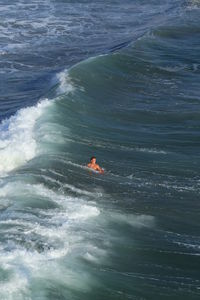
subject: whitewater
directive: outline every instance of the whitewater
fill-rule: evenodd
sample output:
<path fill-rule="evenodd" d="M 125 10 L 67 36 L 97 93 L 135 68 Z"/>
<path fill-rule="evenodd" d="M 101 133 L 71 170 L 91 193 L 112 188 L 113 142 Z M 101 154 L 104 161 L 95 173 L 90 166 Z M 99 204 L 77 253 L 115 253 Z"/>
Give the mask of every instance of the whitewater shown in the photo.
<path fill-rule="evenodd" d="M 200 299 L 200 278 L 199 274 L 200 246 L 199 226 L 200 162 L 199 150 L 200 144 L 199 82 L 200 76 L 200 29 L 199 25 L 200 1 L 122 1 L 63 1 L 57 0 L 7 1 L 1 0 L 0 6 L 0 226 L 0 300 L 63 299 L 124 299 L 178 299 Z M 90 172 L 86 166 L 92 155 L 97 156 L 97 161 L 105 170 L 105 175 Z"/>

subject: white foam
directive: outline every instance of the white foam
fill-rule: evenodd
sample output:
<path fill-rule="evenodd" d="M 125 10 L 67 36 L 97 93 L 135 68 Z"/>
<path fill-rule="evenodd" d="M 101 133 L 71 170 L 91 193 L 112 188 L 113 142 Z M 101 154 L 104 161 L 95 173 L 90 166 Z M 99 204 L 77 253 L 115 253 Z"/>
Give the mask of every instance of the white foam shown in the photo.
<path fill-rule="evenodd" d="M 111 221 L 113 218 L 114 222 L 115 220 L 118 222 L 122 222 L 134 227 L 138 228 L 147 227 L 153 227 L 155 224 L 155 219 L 153 216 L 147 215 L 138 215 L 128 214 L 112 213 L 112 215 L 110 217 Z"/>
<path fill-rule="evenodd" d="M 94 195 L 94 193 L 92 192 L 86 191 L 75 187 L 75 186 L 68 184 L 64 184 L 63 187 L 65 187 L 78 194 L 89 196 Z M 95 193 L 96 196 L 100 196 L 99 195 Z"/>
<path fill-rule="evenodd" d="M 45 279 L 50 273 L 51 275 L 54 267 L 55 269 L 55 264 L 54 260 L 62 257 L 66 255 L 68 249 L 51 249 L 42 253 L 38 253 L 37 251 L 27 251 L 23 249 L 19 248 L 11 252 L 5 252 L 1 251 L 0 263 L 3 269 L 7 271 L 11 274 L 5 283 L 0 283 L 0 299 L 24 299 L 24 295 L 27 291 L 32 277 L 45 276 Z M 31 299 L 30 297 L 25 299 Z"/>
<path fill-rule="evenodd" d="M 59 82 L 59 86 L 57 90 L 58 94 L 62 94 L 72 92 L 74 91 L 74 87 L 70 78 L 68 74 L 68 72 L 69 71 L 65 70 L 61 72 L 56 75 L 56 77 Z"/>
<path fill-rule="evenodd" d="M 22 165 L 36 156 L 37 150 L 37 146 L 36 141 L 34 135 L 34 127 L 37 120 L 42 114 L 47 107 L 52 103 L 47 99 L 46 99 L 36 104 L 38 105 L 18 110 L 17 114 L 3 121 L 0 125 L 0 175 L 4 174 Z"/>
<path fill-rule="evenodd" d="M 73 252 L 73 257 L 88 252 L 91 260 L 93 255 L 93 261 L 98 260 L 98 256 L 104 256 L 96 247 L 89 246 L 84 240 L 84 235 L 81 230 L 83 223 L 87 221 L 87 227 L 89 224 L 89 219 L 98 216 L 100 212 L 97 207 L 92 205 L 80 198 L 70 197 L 58 192 L 50 189 L 41 184 L 29 184 L 18 181 L 8 183 L 0 189 L 0 197 L 12 197 L 14 192 L 18 199 L 25 197 L 27 202 L 29 197 L 34 196 L 42 201 L 42 196 L 61 205 L 58 209 L 40 210 L 45 217 L 45 222 L 39 217 L 32 217 L 32 215 L 27 213 L 21 213 L 17 210 L 9 211 L 4 213 L 3 218 L 0 224 L 11 225 L 5 231 L 6 233 L 13 234 L 20 229 L 20 233 L 25 241 L 24 247 L 13 240 L 8 241 L 6 249 L 0 246 L 0 262 L 2 269 L 11 274 L 2 288 L 0 284 L 0 299 L 10 299 L 20 299 L 21 295 L 28 295 L 32 278 L 53 278 L 57 279 L 64 284 L 76 287 L 80 279 L 82 281 L 78 288 L 83 289 L 90 285 L 91 280 L 88 280 L 87 273 L 83 275 L 86 278 L 79 278 L 79 274 L 65 269 L 64 276 L 62 273 L 62 264 L 58 261 Z M 32 236 L 36 236 L 38 241 L 45 241 L 42 253 L 37 251 L 37 245 L 32 244 L 30 249 L 26 250 L 26 240 L 28 244 Z M 9 289 L 9 293 L 5 294 L 7 289 Z"/>
<path fill-rule="evenodd" d="M 65 220 L 69 219 L 74 220 L 76 219 L 80 221 L 85 220 L 92 217 L 98 216 L 100 213 L 96 206 L 92 206 L 88 204 L 83 199 L 74 197 L 67 196 L 62 193 L 54 191 L 46 187 L 42 184 L 28 184 L 21 182 L 14 182 L 8 183 L 0 189 L 0 197 L 11 197 L 16 194 L 19 198 L 21 196 L 32 195 L 37 196 L 49 199 L 53 202 L 55 202 L 62 207 L 65 211 L 64 216 Z"/>
<path fill-rule="evenodd" d="M 4 282 L 6 281 L 0 282 L 0 296 L 2 300 L 7 299 L 5 300 L 22 299 L 24 298 L 24 292 L 27 288 L 28 284 L 28 279 L 20 272 L 18 273 L 12 274 L 12 276 L 10 279 L 10 281 Z M 27 298 L 25 299 L 29 299 L 31 298 Z"/>
<path fill-rule="evenodd" d="M 85 220 L 91 217 L 95 217 L 99 215 L 100 214 L 99 210 L 95 207 L 94 207 L 87 205 L 82 205 L 79 209 L 79 210 L 73 212 L 70 216 L 71 219 Z"/>
<path fill-rule="evenodd" d="M 45 111 L 45 109 L 51 105 L 55 101 L 50 101 L 47 99 L 42 99 L 37 105 L 21 109 L 13 116 L 3 121 L 0 125 L 0 176 L 4 175 L 8 172 L 24 164 L 28 161 L 32 159 L 38 154 L 40 149 L 38 146 L 36 139 L 36 135 L 34 131 L 35 124 Z M 55 132 L 63 131 L 58 124 L 50 123 L 45 123 L 40 125 L 40 130 L 39 137 L 44 141 L 49 141 L 62 144 L 66 142 L 61 135 L 62 134 L 56 135 Z M 67 71 L 63 71 L 56 76 L 59 81 L 59 87 L 58 89 L 59 93 L 63 93 L 72 92 L 74 89 Z M 67 128 L 65 128 L 66 133 Z"/>
<path fill-rule="evenodd" d="M 88 252 L 87 251 L 83 257 L 87 260 L 92 262 L 96 262 L 94 263 L 98 262 L 98 259 L 94 256 Z"/>
<path fill-rule="evenodd" d="M 83 258 L 93 263 L 101 263 L 102 260 L 106 258 L 107 254 L 107 252 L 106 251 L 95 246 L 89 245 L 88 245 L 86 253 L 83 256 Z"/>
<path fill-rule="evenodd" d="M 188 0 L 188 4 L 187 9 L 190 10 L 200 9 L 200 0 Z"/>
<path fill-rule="evenodd" d="M 143 152 L 151 153 L 156 154 L 167 154 L 167 152 L 165 151 L 152 148 L 141 148 L 139 147 L 135 149 L 136 151 Z"/>

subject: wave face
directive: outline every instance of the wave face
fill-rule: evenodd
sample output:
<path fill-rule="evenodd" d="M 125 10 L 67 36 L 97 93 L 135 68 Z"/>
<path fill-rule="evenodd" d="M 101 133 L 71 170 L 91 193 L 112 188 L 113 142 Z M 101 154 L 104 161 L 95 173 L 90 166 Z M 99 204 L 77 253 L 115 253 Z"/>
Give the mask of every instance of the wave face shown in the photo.
<path fill-rule="evenodd" d="M 199 8 L 198 1 L 169 1 L 165 4 L 152 1 L 124 1 L 123 6 L 117 1 L 87 3 L 87 1 L 35 1 L 28 4 L 18 0 L 17 5 L 6 3 L 1 10 L 6 21 L 1 32 L 4 36 L 1 51 L 2 77 L 0 144 L 0 299 L 22 300 L 27 299 L 93 299 L 97 300 L 136 299 L 200 299 L 199 259 L 200 255 L 199 221 L 200 167 L 200 131 L 199 94 L 200 68 L 199 55 L 200 43 Z M 87 170 L 86 164 L 93 154 L 105 171 L 105 176 Z M 13 19 L 12 8 L 15 18 L 20 10 L 22 19 Z"/>

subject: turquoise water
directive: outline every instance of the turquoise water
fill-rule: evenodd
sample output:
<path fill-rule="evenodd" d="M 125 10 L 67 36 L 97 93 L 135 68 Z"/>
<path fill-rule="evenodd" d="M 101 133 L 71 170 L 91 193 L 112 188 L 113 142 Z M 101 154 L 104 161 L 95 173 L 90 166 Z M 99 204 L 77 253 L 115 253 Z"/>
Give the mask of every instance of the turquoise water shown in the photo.
<path fill-rule="evenodd" d="M 32 1 L 29 5 L 20 0 L 14 7 L 12 3 L 1 4 L 3 20 L 1 24 L 1 92 L 0 159 L 0 299 L 114 299 L 199 299 L 200 295 L 200 245 L 199 228 L 200 158 L 199 154 L 200 138 L 199 88 L 200 70 L 199 52 L 200 48 L 199 1 L 180 1 L 161 3 L 141 1 L 126 1 L 122 4 L 117 1 L 101 2 L 89 4 L 85 1 Z M 88 170 L 85 166 L 92 155 L 97 156 L 97 161 L 105 170 L 104 176 Z"/>

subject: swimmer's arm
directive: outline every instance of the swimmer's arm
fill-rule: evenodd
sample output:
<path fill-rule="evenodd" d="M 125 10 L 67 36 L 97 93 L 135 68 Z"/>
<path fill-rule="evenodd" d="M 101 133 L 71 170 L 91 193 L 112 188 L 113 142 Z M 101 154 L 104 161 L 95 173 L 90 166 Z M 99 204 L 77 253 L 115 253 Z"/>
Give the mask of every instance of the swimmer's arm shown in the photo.
<path fill-rule="evenodd" d="M 97 171 L 99 171 L 99 173 L 103 174 L 104 172 L 104 171 L 98 164 L 97 166 Z"/>

